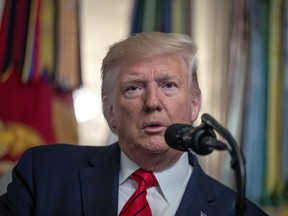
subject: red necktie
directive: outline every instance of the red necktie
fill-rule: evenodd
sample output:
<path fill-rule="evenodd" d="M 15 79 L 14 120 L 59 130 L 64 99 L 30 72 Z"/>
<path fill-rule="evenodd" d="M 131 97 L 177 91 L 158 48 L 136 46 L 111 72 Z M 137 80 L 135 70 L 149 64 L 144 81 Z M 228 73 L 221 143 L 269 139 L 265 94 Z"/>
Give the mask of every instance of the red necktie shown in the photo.
<path fill-rule="evenodd" d="M 156 179 L 153 173 L 140 169 L 136 171 L 130 176 L 134 179 L 134 180 L 138 182 L 138 187 L 132 196 L 131 196 L 122 209 L 119 215 L 124 216 L 130 216 L 134 215 L 141 216 L 152 216 L 151 210 L 146 198 L 147 193 L 146 189 L 158 184 Z"/>

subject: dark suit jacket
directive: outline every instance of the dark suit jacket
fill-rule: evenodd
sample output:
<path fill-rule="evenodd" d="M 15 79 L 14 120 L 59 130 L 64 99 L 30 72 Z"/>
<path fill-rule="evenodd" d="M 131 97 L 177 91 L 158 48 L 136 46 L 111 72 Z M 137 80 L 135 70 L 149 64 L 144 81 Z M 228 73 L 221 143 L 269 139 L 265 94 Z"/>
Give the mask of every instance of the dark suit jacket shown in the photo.
<path fill-rule="evenodd" d="M 56 215 L 63 216 L 67 215 L 74 216 L 89 215 L 110 216 L 117 216 L 118 201 L 118 187 L 120 163 L 120 149 L 118 143 L 104 147 L 89 147 L 69 145 L 50 145 L 32 148 L 25 152 L 18 164 L 13 171 L 13 181 L 8 187 L 8 192 L 0 197 L 0 215 L 19 216 L 33 215 L 42 216 L 52 216 Z M 193 173 L 190 178 L 188 185 L 177 212 L 176 216 L 189 215 L 217 215 L 235 215 L 233 208 L 233 203 L 235 199 L 235 193 L 231 190 L 211 178 L 205 174 L 200 167 L 195 156 L 190 154 L 190 163 L 193 167 Z M 260 209 L 248 201 L 246 215 L 266 215 Z"/>

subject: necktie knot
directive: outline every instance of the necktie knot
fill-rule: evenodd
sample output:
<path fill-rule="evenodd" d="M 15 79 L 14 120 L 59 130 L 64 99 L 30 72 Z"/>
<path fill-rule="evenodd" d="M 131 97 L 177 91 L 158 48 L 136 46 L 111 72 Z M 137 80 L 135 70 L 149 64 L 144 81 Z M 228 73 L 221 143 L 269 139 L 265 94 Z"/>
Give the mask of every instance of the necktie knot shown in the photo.
<path fill-rule="evenodd" d="M 151 210 L 147 201 L 146 197 L 147 193 L 146 189 L 147 189 L 158 184 L 157 180 L 152 172 L 141 170 L 143 169 L 137 169 L 131 176 L 137 183 L 138 181 L 138 186 L 136 190 L 133 194 L 125 204 L 121 211 L 119 215 L 124 216 L 129 216 L 133 215 L 142 216 L 152 216 Z"/>
<path fill-rule="evenodd" d="M 152 172 L 148 171 L 145 171 L 141 169 L 138 169 L 132 174 L 132 178 L 136 181 L 138 182 L 139 187 L 143 188 L 143 190 L 145 190 L 149 188 L 158 184 L 157 181 L 157 180 Z"/>

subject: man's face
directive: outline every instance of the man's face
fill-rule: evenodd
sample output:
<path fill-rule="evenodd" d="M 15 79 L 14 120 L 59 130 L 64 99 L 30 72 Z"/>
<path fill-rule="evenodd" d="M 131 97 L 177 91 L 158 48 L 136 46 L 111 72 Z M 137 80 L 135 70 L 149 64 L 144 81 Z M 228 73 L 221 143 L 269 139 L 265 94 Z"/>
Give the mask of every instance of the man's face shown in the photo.
<path fill-rule="evenodd" d="M 188 85 L 187 78 L 182 60 L 177 55 L 165 55 L 153 58 L 126 64 L 121 66 L 112 95 L 112 99 L 109 106 L 109 116 L 108 121 L 118 135 L 120 145 L 122 149 L 128 156 L 132 154 L 141 155 L 141 153 L 148 154 L 169 154 L 172 149 L 165 143 L 164 135 L 166 128 L 173 123 L 185 123 L 190 124 L 197 118 L 200 105 L 200 96 L 197 98 L 192 98 L 191 93 L 191 89 Z"/>

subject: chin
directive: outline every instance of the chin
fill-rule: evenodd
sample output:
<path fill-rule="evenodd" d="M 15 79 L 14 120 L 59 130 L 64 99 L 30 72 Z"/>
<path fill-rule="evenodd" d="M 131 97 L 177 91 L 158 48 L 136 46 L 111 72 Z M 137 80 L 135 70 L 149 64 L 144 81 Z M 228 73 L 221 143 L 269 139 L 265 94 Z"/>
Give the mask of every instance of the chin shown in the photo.
<path fill-rule="evenodd" d="M 145 146 L 145 149 L 148 150 L 149 153 L 160 154 L 162 154 L 167 152 L 171 149 L 170 148 L 166 143 L 160 143 L 162 144 L 156 143 L 149 143 L 148 146 Z"/>

